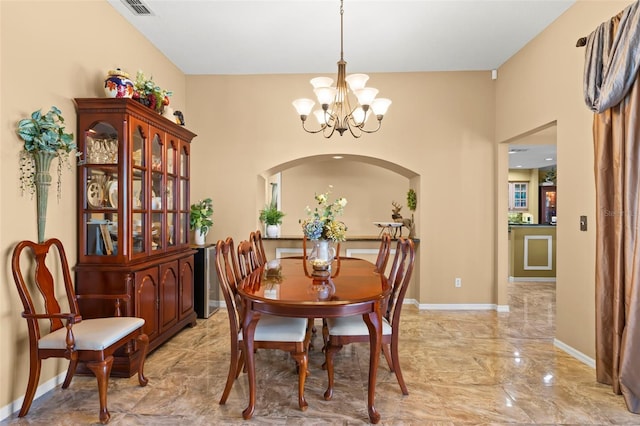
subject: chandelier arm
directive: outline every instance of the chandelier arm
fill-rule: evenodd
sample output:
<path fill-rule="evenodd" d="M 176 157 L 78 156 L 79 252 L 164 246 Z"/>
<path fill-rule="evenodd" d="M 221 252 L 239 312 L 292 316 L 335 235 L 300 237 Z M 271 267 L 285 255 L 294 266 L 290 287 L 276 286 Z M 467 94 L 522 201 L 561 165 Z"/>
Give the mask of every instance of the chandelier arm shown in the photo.
<path fill-rule="evenodd" d="M 331 138 L 336 129 L 336 128 L 335 124 L 334 126 L 325 126 L 323 129 L 323 137 L 327 138 L 327 139 Z M 330 129 L 329 133 L 326 132 L 327 129 Z"/>
<path fill-rule="evenodd" d="M 362 134 L 362 129 L 356 126 L 352 126 L 348 124 L 347 123 L 347 127 L 350 133 L 353 137 L 357 139 L 361 137 L 363 133 Z M 355 133 L 354 131 L 354 127 L 359 130 L 359 133 Z"/>
<path fill-rule="evenodd" d="M 373 133 L 377 132 L 381 127 L 381 121 L 383 120 L 377 120 L 378 124 L 376 128 L 374 129 L 370 129 L 368 130 L 364 128 L 364 122 L 363 124 L 360 128 L 360 125 L 359 128 L 362 132 L 370 134 Z"/>
<path fill-rule="evenodd" d="M 327 126 L 325 125 L 321 125 L 321 128 L 317 130 L 311 130 L 305 127 L 305 121 L 301 121 L 303 130 L 307 132 L 312 134 L 316 134 L 322 132 L 324 133 L 324 131 Z"/>

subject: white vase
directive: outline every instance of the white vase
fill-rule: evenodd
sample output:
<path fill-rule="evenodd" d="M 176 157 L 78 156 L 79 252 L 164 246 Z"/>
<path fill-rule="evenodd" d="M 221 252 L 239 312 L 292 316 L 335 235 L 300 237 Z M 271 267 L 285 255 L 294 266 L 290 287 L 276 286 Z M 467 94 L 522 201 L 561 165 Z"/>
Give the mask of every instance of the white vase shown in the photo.
<path fill-rule="evenodd" d="M 268 238 L 277 238 L 278 236 L 278 225 L 267 225 L 266 232 Z"/>
<path fill-rule="evenodd" d="M 195 232 L 195 241 L 194 241 L 196 245 L 204 245 L 205 243 L 206 232 L 201 232 L 201 229 L 196 229 Z"/>

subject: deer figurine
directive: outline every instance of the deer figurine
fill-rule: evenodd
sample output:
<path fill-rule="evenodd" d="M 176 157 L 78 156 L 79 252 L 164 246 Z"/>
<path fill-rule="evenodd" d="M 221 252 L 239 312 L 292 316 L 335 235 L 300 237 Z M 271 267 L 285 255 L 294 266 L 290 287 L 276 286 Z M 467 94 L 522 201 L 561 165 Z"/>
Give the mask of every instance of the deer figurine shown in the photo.
<path fill-rule="evenodd" d="M 402 237 L 402 228 L 406 227 L 409 232 L 409 238 L 413 238 L 413 222 L 411 218 L 404 219 L 400 213 L 402 206 L 393 200 L 392 204 L 394 207 L 392 210 L 392 218 L 394 222 L 403 224 L 401 226 L 394 229 L 394 233 L 393 238 L 395 238 L 399 228 L 400 235 L 398 236 Z"/>

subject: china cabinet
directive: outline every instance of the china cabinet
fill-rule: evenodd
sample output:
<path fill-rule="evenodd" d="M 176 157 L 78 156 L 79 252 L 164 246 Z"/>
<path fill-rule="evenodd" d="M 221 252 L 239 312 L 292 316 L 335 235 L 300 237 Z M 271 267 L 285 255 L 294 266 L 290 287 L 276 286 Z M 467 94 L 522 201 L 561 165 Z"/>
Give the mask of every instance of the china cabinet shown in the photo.
<path fill-rule="evenodd" d="M 187 325 L 195 326 L 196 316 L 193 305 L 194 271 L 194 251 L 189 245 L 190 142 L 196 135 L 134 100 L 123 98 L 75 99 L 78 118 L 78 149 L 82 155 L 77 175 L 78 261 L 76 268 L 76 290 L 84 317 L 102 317 L 112 315 L 113 300 L 103 300 L 95 295 L 127 294 L 129 298 L 120 308 L 124 315 L 142 317 L 145 321 L 144 331 L 150 339 L 149 350 L 153 350 Z M 113 375 L 130 376 L 136 371 L 138 356 L 136 348 L 130 346 L 120 352 L 114 363 Z"/>

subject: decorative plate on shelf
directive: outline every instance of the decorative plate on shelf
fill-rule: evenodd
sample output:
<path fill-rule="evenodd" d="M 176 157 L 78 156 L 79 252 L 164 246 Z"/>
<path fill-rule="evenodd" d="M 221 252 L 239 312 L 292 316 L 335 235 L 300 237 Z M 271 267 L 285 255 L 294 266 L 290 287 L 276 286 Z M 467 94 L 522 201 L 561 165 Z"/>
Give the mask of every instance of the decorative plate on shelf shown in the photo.
<path fill-rule="evenodd" d="M 108 199 L 111 207 L 116 208 L 118 207 L 118 182 L 117 180 L 113 180 L 107 183 L 107 185 L 106 190 Z"/>
<path fill-rule="evenodd" d="M 95 179 L 92 179 L 89 183 L 87 187 L 87 201 L 90 207 L 95 208 L 100 208 L 103 206 L 104 194 L 104 189 L 102 184 Z"/>

